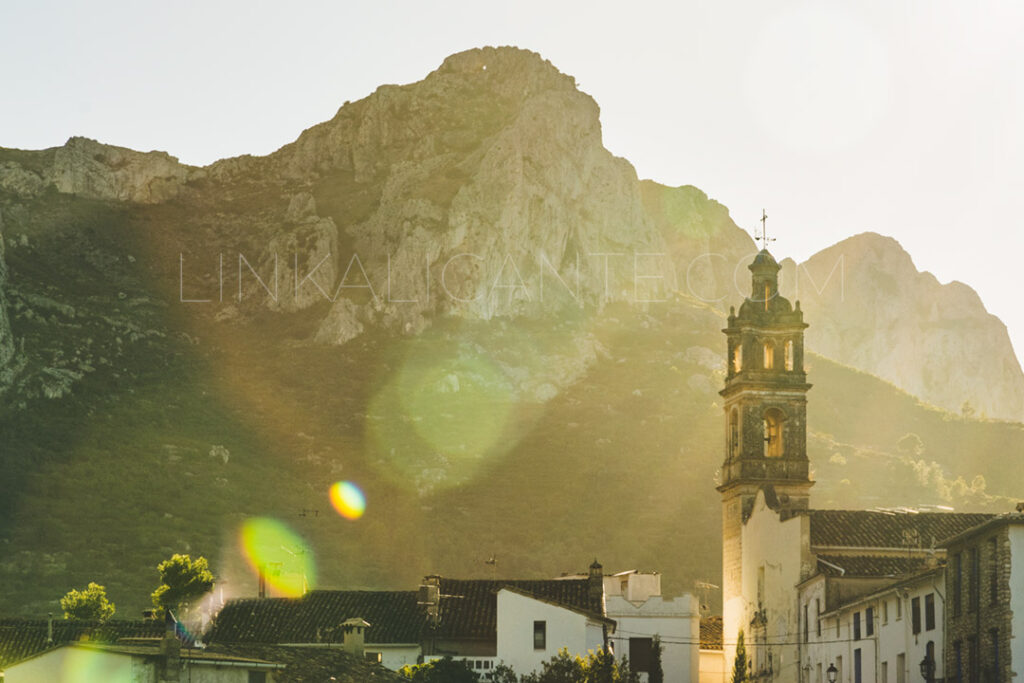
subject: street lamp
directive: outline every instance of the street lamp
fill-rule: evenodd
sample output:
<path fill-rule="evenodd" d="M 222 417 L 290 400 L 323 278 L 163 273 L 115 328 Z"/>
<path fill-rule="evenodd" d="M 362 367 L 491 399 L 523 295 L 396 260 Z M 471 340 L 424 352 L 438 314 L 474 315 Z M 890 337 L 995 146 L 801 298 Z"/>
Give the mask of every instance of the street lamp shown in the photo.
<path fill-rule="evenodd" d="M 920 661 L 920 672 L 926 683 L 933 683 L 936 667 L 936 665 L 934 660 L 929 653 Z"/>
<path fill-rule="evenodd" d="M 838 675 L 838 671 L 833 662 L 828 668 L 826 672 L 829 683 L 835 683 Z"/>

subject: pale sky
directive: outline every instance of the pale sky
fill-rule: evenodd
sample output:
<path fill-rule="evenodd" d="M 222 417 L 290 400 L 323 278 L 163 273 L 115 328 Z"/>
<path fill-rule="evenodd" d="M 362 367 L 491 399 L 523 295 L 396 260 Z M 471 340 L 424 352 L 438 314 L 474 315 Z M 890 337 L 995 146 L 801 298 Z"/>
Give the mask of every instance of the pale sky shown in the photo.
<path fill-rule="evenodd" d="M 962 280 L 978 290 L 988 309 L 1007 322 L 1017 349 L 1024 349 L 1024 310 L 1018 295 L 1024 209 L 1014 203 L 1024 188 L 1024 4 L 1019 1 L 736 2 L 594 3 L 518 2 L 490 8 L 483 2 L 268 2 L 218 1 L 161 3 L 97 0 L 81 3 L 13 0 L 0 6 L 0 146 L 34 149 L 56 146 L 75 134 L 141 150 L 162 149 L 193 165 L 244 153 L 265 154 L 296 138 L 301 130 L 331 117 L 345 100 L 361 99 L 381 84 L 419 81 L 453 52 L 484 45 L 513 45 L 537 51 L 578 82 L 601 106 L 605 146 L 634 163 L 640 176 L 671 185 L 694 184 L 729 207 L 735 222 L 752 231 L 765 206 L 777 256 L 801 259 L 852 234 L 869 230 L 893 236 L 911 253 L 918 268 L 932 271 L 941 281 Z"/>

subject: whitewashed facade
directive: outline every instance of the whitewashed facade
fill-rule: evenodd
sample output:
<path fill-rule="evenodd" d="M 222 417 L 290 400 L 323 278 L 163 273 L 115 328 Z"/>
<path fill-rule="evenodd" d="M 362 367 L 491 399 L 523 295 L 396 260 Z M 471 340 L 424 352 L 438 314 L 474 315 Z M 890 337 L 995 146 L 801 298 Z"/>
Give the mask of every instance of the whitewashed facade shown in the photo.
<path fill-rule="evenodd" d="M 617 657 L 628 655 L 635 671 L 643 658 L 643 651 L 657 635 L 662 643 L 662 667 L 666 683 L 688 683 L 699 679 L 700 614 L 698 601 L 690 594 L 668 599 L 661 596 L 661 574 L 629 571 L 604 577 L 605 602 L 607 616 L 616 621 L 616 628 L 610 639 Z M 647 681 L 647 673 L 643 670 L 640 681 Z"/>
<path fill-rule="evenodd" d="M 497 593 L 497 660 L 513 668 L 517 674 L 523 675 L 540 669 L 542 663 L 557 655 L 560 649 L 566 648 L 571 654 L 585 656 L 604 647 L 605 634 L 614 629 L 614 623 L 587 613 L 535 598 L 514 589 L 504 588 Z"/>

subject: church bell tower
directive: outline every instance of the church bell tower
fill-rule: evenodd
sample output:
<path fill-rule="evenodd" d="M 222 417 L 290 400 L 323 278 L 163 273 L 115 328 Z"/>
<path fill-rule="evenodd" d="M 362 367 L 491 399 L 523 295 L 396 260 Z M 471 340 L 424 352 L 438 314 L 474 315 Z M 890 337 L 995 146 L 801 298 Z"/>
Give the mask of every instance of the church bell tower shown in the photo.
<path fill-rule="evenodd" d="M 776 510 L 807 509 L 811 482 L 806 447 L 806 393 L 809 389 L 803 365 L 803 333 L 806 326 L 798 301 L 794 307 L 778 293 L 778 264 L 766 248 L 758 253 L 749 267 L 752 274 L 751 293 L 737 311 L 730 309 L 727 326 L 723 331 L 727 338 L 727 374 L 723 391 L 725 422 L 724 456 L 719 490 L 723 504 L 723 608 L 726 660 L 731 665 L 738 629 L 750 631 L 752 611 L 759 608 L 744 597 L 744 587 L 750 594 L 753 567 L 744 567 L 743 532 L 759 492 L 763 492 L 767 505 Z"/>

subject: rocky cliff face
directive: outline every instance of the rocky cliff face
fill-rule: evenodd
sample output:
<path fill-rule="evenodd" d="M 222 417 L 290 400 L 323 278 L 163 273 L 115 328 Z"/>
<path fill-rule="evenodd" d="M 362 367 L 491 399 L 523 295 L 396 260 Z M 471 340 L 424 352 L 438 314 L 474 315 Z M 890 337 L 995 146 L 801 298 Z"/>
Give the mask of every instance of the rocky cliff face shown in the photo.
<path fill-rule="evenodd" d="M 640 184 L 645 210 L 665 240 L 675 271 L 676 288 L 681 292 L 700 301 L 721 307 L 741 301 L 749 292 L 749 272 L 746 268 L 758 250 L 748 233 L 737 226 L 730 216 L 727 208 L 694 186 L 671 188 L 649 180 L 644 180 Z"/>
<path fill-rule="evenodd" d="M 607 302 L 662 297 L 672 285 L 671 265 L 665 257 L 637 262 L 636 253 L 665 253 L 664 241 L 644 210 L 634 168 L 602 147 L 597 104 L 549 63 L 524 50 L 486 48 L 453 55 L 423 81 L 403 87 L 383 86 L 365 100 L 343 107 L 333 120 L 315 127 L 267 160 L 280 177 L 309 182 L 320 206 L 344 234 L 347 247 L 333 257 L 338 281 L 326 283 L 339 296 L 316 338 L 344 343 L 363 325 L 371 321 L 407 331 L 422 329 L 431 315 L 450 314 L 479 320 L 552 311 L 564 306 L 603 305 Z M 649 289 L 633 287 L 639 268 Z M 360 206 L 350 202 L 353 195 L 366 198 Z M 229 172 L 248 173 L 242 166 Z"/>
<path fill-rule="evenodd" d="M 895 239 L 865 232 L 820 252 L 797 267 L 791 260 L 783 264 L 783 294 L 800 300 L 810 327 L 807 332 L 807 345 L 816 352 L 878 376 L 939 407 L 959 413 L 966 402 L 977 414 L 1019 421 L 1024 417 L 1024 377 L 1004 324 L 995 316 L 988 313 L 975 291 L 959 281 L 943 285 L 930 273 L 918 271 L 907 253 Z"/>

